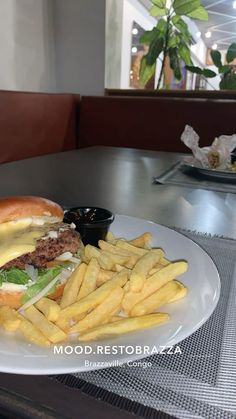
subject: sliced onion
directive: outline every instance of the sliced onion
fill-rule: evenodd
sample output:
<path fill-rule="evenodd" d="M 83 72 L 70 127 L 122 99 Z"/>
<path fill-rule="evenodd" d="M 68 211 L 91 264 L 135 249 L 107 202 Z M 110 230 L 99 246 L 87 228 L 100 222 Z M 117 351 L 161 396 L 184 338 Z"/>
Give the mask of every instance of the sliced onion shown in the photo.
<path fill-rule="evenodd" d="M 64 252 L 64 253 L 57 257 L 56 256 L 56 260 L 62 261 L 66 261 L 71 260 L 72 256 L 72 253 L 70 252 Z"/>
<path fill-rule="evenodd" d="M 24 304 L 22 305 L 18 311 L 21 312 L 28 308 L 29 307 L 34 304 L 48 293 L 53 286 L 59 281 L 61 282 L 66 280 L 71 274 L 71 272 L 67 270 L 63 270 L 60 274 L 55 277 L 52 281 L 37 294 L 34 296 Z"/>
<path fill-rule="evenodd" d="M 68 260 L 71 262 L 77 265 L 79 265 L 81 262 L 82 261 L 78 258 L 76 257 L 72 257 Z"/>
<path fill-rule="evenodd" d="M 34 266 L 27 264 L 25 266 L 25 270 L 28 275 L 32 281 L 36 281 L 38 276 L 38 269 L 34 268 Z"/>

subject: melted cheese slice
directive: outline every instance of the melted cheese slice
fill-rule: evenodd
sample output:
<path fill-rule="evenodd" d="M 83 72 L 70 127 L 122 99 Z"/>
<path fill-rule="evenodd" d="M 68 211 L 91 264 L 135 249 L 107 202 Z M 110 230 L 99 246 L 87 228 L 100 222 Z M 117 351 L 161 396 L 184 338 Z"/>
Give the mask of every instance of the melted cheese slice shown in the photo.
<path fill-rule="evenodd" d="M 28 218 L 15 221 L 7 222 L 0 225 L 0 268 L 8 262 L 14 259 L 27 253 L 33 252 L 36 247 L 36 240 L 45 235 L 45 231 L 39 223 L 35 223 L 33 219 Z"/>

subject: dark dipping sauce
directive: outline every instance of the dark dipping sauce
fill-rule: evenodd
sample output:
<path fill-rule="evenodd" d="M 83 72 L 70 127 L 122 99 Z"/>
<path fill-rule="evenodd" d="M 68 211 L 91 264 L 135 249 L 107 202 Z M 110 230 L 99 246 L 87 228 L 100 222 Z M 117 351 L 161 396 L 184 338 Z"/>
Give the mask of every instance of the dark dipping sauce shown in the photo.
<path fill-rule="evenodd" d="M 99 240 L 104 240 L 111 224 L 114 220 L 115 216 L 112 212 L 106 209 L 95 207 L 75 207 L 65 210 L 64 215 L 64 223 L 74 223 L 76 227 L 76 231 L 80 233 L 84 245 L 89 244 L 97 246 Z"/>

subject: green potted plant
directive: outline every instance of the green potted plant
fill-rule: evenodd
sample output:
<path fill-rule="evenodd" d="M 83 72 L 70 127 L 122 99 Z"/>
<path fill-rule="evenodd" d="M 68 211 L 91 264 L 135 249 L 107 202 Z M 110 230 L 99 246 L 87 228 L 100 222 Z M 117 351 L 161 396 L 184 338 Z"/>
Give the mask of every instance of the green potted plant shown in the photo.
<path fill-rule="evenodd" d="M 236 43 L 232 43 L 228 48 L 226 55 L 226 64 L 223 64 L 221 53 L 217 50 L 211 50 L 210 54 L 213 62 L 217 69 L 218 73 L 208 69 L 202 69 L 199 67 L 190 65 L 186 65 L 186 69 L 196 74 L 200 74 L 207 78 L 213 78 L 220 74 L 221 80 L 218 87 L 222 90 L 236 90 L 236 75 L 234 67 L 230 64 L 236 57 Z"/>
<path fill-rule="evenodd" d="M 148 82 L 155 72 L 157 58 L 162 54 L 162 61 L 160 73 L 158 79 L 156 88 L 159 89 L 163 80 L 164 70 L 167 58 L 169 60 L 170 66 L 177 80 L 181 80 L 181 60 L 188 66 L 193 67 L 193 63 L 191 58 L 190 45 L 191 36 L 186 23 L 183 18 L 184 15 L 192 19 L 208 20 L 208 14 L 206 10 L 201 4 L 201 0 L 173 0 L 168 6 L 168 0 L 152 0 L 152 6 L 150 10 L 150 14 L 155 17 L 160 17 L 156 25 L 152 30 L 144 32 L 140 39 L 140 43 L 148 44 L 148 50 L 147 54 L 143 56 L 140 66 L 140 82 L 144 85 Z M 208 69 L 205 73 L 207 76 Z"/>

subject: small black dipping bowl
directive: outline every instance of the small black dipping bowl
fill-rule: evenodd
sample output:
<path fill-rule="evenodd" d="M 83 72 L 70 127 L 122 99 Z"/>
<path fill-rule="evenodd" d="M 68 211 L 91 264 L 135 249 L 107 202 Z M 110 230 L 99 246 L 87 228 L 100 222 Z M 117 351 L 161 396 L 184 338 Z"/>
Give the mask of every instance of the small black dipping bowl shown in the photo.
<path fill-rule="evenodd" d="M 113 222 L 115 217 L 113 213 L 106 209 L 94 207 L 74 207 L 64 211 L 64 223 L 74 223 L 76 227 L 75 229 L 80 233 L 84 245 L 89 244 L 96 246 L 98 245 L 98 241 L 105 239 L 111 223 Z"/>

